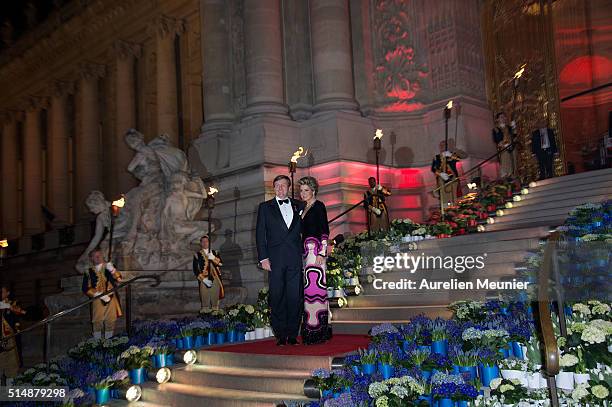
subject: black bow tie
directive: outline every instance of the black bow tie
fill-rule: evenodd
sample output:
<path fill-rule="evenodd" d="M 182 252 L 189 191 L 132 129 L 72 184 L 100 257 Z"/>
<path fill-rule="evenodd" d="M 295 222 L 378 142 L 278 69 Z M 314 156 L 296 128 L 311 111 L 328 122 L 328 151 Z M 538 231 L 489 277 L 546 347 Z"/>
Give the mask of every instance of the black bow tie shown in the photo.
<path fill-rule="evenodd" d="M 289 199 L 280 200 L 280 198 L 278 201 L 280 205 L 285 204 L 289 204 L 290 200 L 289 202 Z"/>

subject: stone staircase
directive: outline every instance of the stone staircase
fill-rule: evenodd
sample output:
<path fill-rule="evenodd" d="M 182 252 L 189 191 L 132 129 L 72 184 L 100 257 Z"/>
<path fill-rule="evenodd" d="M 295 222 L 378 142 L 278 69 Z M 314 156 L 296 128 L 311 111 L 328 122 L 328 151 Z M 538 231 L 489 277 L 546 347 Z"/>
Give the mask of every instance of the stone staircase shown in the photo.
<path fill-rule="evenodd" d="M 179 365 L 172 369 L 172 378 L 170 382 L 162 384 L 148 382 L 142 385 L 143 394 L 140 402 L 131 404 L 145 407 L 166 406 L 195 406 L 199 405 L 214 407 L 274 407 L 286 404 L 314 401 L 304 395 L 304 381 L 310 377 L 312 370 L 319 368 L 330 368 L 332 360 L 330 356 L 302 356 L 250 354 L 216 351 L 212 349 L 198 351 L 198 362 L 193 365 Z M 127 402 L 115 400 L 111 405 L 127 405 Z"/>
<path fill-rule="evenodd" d="M 447 281 L 454 279 L 464 282 L 487 278 L 492 281 L 507 281 L 512 279 L 516 272 L 515 267 L 524 260 L 527 251 L 537 248 L 541 238 L 545 237 L 552 228 L 562 224 L 571 210 L 578 205 L 589 202 L 596 202 L 612 198 L 612 168 L 539 181 L 520 202 L 514 202 L 514 208 L 504 210 L 505 215 L 495 218 L 496 222 L 486 226 L 486 232 L 449 238 L 417 242 L 417 249 L 409 251 L 407 244 L 400 247 L 400 251 L 418 255 L 422 253 L 427 256 L 476 256 L 486 254 L 485 268 L 481 271 L 466 272 L 459 274 L 452 271 L 437 269 L 422 269 L 412 275 L 406 270 L 391 269 L 381 274 L 372 275 L 371 270 L 365 270 L 361 277 L 363 290 L 360 296 L 348 297 L 348 307 L 332 310 L 333 332 L 348 333 L 366 333 L 374 325 L 386 322 L 393 323 L 405 323 L 415 316 L 422 313 L 432 317 L 450 317 L 450 311 L 445 307 L 454 301 L 466 299 L 482 299 L 494 293 L 486 290 L 390 290 L 376 289 L 371 281 L 374 276 L 386 282 L 395 282 L 405 279 L 415 280 L 417 284 L 425 277 L 429 281 Z"/>

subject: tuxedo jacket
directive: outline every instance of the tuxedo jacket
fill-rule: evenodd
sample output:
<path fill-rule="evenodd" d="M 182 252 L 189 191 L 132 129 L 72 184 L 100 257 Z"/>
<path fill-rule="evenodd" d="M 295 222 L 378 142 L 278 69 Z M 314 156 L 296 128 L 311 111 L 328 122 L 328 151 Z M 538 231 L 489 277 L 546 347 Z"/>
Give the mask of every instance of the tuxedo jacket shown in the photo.
<path fill-rule="evenodd" d="M 256 242 L 258 254 L 258 260 L 270 259 L 273 266 L 276 264 L 292 266 L 302 268 L 302 253 L 301 220 L 300 214 L 304 208 L 304 204 L 296 200 L 289 198 L 293 213 L 293 217 L 291 225 L 287 227 L 277 202 L 275 198 L 259 204 L 256 229 Z"/>
<path fill-rule="evenodd" d="M 545 154 L 556 154 L 557 150 L 554 132 L 551 128 L 547 128 L 549 142 L 550 146 L 548 149 L 544 150 L 541 147 L 541 139 L 540 130 L 538 129 L 532 132 L 532 152 L 537 156 Z"/>

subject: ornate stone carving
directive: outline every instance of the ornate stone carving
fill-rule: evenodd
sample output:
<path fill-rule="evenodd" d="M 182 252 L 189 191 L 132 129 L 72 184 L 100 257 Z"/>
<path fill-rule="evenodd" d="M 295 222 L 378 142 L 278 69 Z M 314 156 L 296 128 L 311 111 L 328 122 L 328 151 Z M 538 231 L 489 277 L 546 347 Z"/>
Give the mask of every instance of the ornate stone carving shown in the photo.
<path fill-rule="evenodd" d="M 171 145 L 166 135 L 161 135 L 146 144 L 143 135 L 132 129 L 125 135 L 126 142 L 136 153 L 126 169 L 142 182 L 126 194 L 126 204 L 114 225 L 113 240 L 114 259 L 124 261 L 129 268 L 147 270 L 169 270 L 186 266 L 191 259 L 192 253 L 190 245 L 208 230 L 208 222 L 195 220 L 195 216 L 200 209 L 206 194 L 203 181 L 198 177 L 191 174 L 185 153 Z M 86 203 L 91 212 L 96 214 L 96 232 L 90 244 L 77 263 L 77 269 L 83 271 L 88 261 L 88 253 L 94 247 L 99 245 L 108 251 L 108 237 L 103 240 L 104 230 L 110 227 L 109 203 L 99 191 L 93 191 L 87 199 Z"/>
<path fill-rule="evenodd" d="M 174 35 L 181 35 L 185 32 L 186 28 L 186 23 L 183 19 L 179 19 L 171 17 L 164 15 L 160 15 L 154 19 L 151 28 L 159 38 L 166 38 L 169 36 L 174 37 Z"/>
<path fill-rule="evenodd" d="M 106 66 L 98 64 L 89 62 L 87 62 L 80 64 L 79 74 L 82 79 L 96 79 L 102 77 L 106 74 Z"/>
<path fill-rule="evenodd" d="M 416 24 L 412 13 L 408 8 L 408 1 L 402 0 L 375 0 L 373 5 L 375 9 L 373 23 L 376 53 L 375 68 L 375 78 L 378 101 L 383 111 L 410 111 L 419 109 L 423 106 L 418 97 L 428 85 L 426 79 L 428 72 L 424 58 L 416 54 L 421 50 L 415 49 Z"/>
<path fill-rule="evenodd" d="M 54 97 L 59 97 L 57 98 L 63 97 L 67 95 L 74 94 L 76 89 L 75 83 L 73 81 L 69 81 L 55 80 L 49 85 L 46 93 Z"/>
<path fill-rule="evenodd" d="M 140 58 L 142 55 L 142 46 L 139 44 L 122 40 L 117 40 L 113 45 L 113 49 L 116 56 L 120 59 L 124 59 L 133 57 L 136 58 Z"/>

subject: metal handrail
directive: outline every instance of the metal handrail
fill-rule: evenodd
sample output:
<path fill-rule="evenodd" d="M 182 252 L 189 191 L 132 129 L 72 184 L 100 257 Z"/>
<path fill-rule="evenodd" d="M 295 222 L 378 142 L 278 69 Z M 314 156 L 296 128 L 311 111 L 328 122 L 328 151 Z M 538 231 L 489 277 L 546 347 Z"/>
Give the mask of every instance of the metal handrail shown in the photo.
<path fill-rule="evenodd" d="M 549 236 L 548 244 L 544 252 L 542 268 L 538 281 L 538 318 L 544 346 L 544 355 L 545 357 L 543 361 L 549 387 L 552 405 L 554 407 L 558 406 L 559 404 L 555 380 L 555 376 L 559 373 L 560 368 L 559 363 L 559 350 L 556 338 L 553 329 L 550 306 L 549 287 L 549 283 L 551 276 L 551 271 L 554 267 L 553 263 L 556 249 L 556 245 L 560 237 L 560 232 L 556 231 Z M 563 304 L 558 304 L 561 308 Z M 559 318 L 563 317 L 562 313 Z"/>
<path fill-rule="evenodd" d="M 441 188 L 446 187 L 453 184 L 454 182 L 458 182 L 460 179 L 464 179 L 467 175 L 481 168 L 482 166 L 496 157 L 500 155 L 499 154 L 516 145 L 516 141 L 513 141 L 505 147 L 497 152 L 493 155 L 484 160 L 470 169 L 464 172 L 462 175 L 455 178 L 449 182 L 443 184 L 443 185 L 439 186 L 430 192 L 438 192 Z"/>
<path fill-rule="evenodd" d="M 156 281 L 149 287 L 156 287 L 161 283 L 160 276 L 156 274 L 148 274 L 150 275 L 137 276 L 119 284 L 111 289 L 106 291 L 79 304 L 68 309 L 60 311 L 51 316 L 47 317 L 40 321 L 20 331 L 8 336 L 4 337 L 0 340 L 3 345 L 10 340 L 22 334 L 33 330 L 41 326 L 45 326 L 45 347 L 44 358 L 46 363 L 48 359 L 48 355 L 50 347 L 50 331 L 49 327 L 52 322 L 69 314 L 89 304 L 105 295 L 116 292 L 124 287 L 127 287 L 128 292 L 126 300 L 126 326 L 129 332 L 131 321 L 131 305 L 130 292 L 131 284 L 138 280 L 147 279 L 153 279 Z"/>

